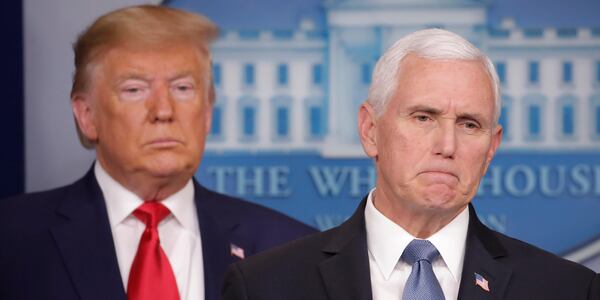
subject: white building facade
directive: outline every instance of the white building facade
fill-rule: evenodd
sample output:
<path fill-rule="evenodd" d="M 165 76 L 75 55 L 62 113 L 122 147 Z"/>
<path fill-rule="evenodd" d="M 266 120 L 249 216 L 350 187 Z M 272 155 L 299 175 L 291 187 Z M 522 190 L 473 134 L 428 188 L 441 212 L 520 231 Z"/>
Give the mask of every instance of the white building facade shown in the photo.
<path fill-rule="evenodd" d="M 502 149 L 600 149 L 600 28 L 520 28 L 512 19 L 505 19 L 498 28 L 487 26 L 488 1 L 408 0 L 325 0 L 326 28 L 318 28 L 310 19 L 301 19 L 296 30 L 245 30 L 224 32 L 213 47 L 213 72 L 218 94 L 213 119 L 213 126 L 207 149 L 214 152 L 245 151 L 253 152 L 310 151 L 329 157 L 351 157 L 363 155 L 356 133 L 356 117 L 359 106 L 366 98 L 373 67 L 383 51 L 399 38 L 418 29 L 435 27 L 447 29 L 464 36 L 489 55 L 496 65 L 502 86 L 503 104 L 501 122 L 506 131 Z"/>

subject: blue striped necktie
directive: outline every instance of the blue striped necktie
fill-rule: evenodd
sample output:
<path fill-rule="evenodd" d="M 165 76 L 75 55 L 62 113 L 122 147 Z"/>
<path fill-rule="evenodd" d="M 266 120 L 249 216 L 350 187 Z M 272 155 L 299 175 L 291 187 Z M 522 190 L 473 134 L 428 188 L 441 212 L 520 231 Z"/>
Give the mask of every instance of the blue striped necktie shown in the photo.
<path fill-rule="evenodd" d="M 436 278 L 431 265 L 434 259 L 438 257 L 439 253 L 433 244 L 426 240 L 419 240 L 415 239 L 408 244 L 400 258 L 412 266 L 412 270 L 404 288 L 402 299 L 405 300 L 443 300 L 445 299 L 440 285 Z"/>

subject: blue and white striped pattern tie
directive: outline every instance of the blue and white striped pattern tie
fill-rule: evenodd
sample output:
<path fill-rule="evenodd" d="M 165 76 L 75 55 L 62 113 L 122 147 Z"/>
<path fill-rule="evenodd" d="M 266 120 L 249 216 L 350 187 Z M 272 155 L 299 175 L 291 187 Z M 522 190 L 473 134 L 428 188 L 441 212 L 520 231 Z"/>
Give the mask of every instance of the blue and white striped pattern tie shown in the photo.
<path fill-rule="evenodd" d="M 443 300 L 445 299 L 440 285 L 436 278 L 431 265 L 432 261 L 439 256 L 439 252 L 432 243 L 426 240 L 415 240 L 411 241 L 402 254 L 401 259 L 412 265 L 412 270 L 404 288 L 402 299 L 405 300 Z"/>

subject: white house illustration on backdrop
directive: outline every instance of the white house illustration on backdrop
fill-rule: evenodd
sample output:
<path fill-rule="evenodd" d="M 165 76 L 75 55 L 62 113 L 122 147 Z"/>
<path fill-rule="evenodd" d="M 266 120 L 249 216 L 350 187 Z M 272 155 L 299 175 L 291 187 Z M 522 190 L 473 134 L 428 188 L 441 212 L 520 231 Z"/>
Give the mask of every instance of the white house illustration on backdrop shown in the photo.
<path fill-rule="evenodd" d="M 417 29 L 435 27 L 451 30 L 467 38 L 490 56 L 495 63 L 502 87 L 503 107 L 500 121 L 506 130 L 502 149 L 600 149 L 600 28 L 521 28 L 511 19 L 505 19 L 498 28 L 489 28 L 487 18 L 488 1 L 402 0 L 325 0 L 326 28 L 318 28 L 310 18 L 302 19 L 295 30 L 240 30 L 223 32 L 213 48 L 214 62 L 213 71 L 218 97 L 214 111 L 212 132 L 206 149 L 217 152 L 308 151 L 334 157 L 363 156 L 356 133 L 356 116 L 359 105 L 366 97 L 374 64 L 384 50 L 400 37 Z"/>
<path fill-rule="evenodd" d="M 211 132 L 207 147 L 208 153 L 217 155 L 232 153 L 232 157 L 265 153 L 319 154 L 324 157 L 365 157 L 356 134 L 356 118 L 358 107 L 366 98 L 374 65 L 379 57 L 394 41 L 415 30 L 434 27 L 447 29 L 464 36 L 490 56 L 496 65 L 501 84 L 503 104 L 500 122 L 505 129 L 502 150 L 533 150 L 575 154 L 580 151 L 594 154 L 600 149 L 600 28 L 557 28 L 551 27 L 523 28 L 514 19 L 506 18 L 496 27 L 487 19 L 491 1 L 485 0 L 323 0 L 323 9 L 317 12 L 303 10 L 294 30 L 275 30 L 271 28 L 225 30 L 213 46 L 213 72 L 217 93 Z M 600 238 L 595 237 L 563 254 L 570 259 L 600 270 Z M 196 5 L 191 1 L 179 1 L 190 8 Z M 289 155 L 309 162 L 314 158 Z"/>

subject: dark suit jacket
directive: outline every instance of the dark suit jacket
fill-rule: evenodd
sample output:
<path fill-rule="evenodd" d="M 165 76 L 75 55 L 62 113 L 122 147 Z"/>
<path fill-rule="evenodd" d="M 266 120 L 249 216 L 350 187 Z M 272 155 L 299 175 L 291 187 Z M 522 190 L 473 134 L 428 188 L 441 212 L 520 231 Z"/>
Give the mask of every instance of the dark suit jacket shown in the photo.
<path fill-rule="evenodd" d="M 309 236 L 234 264 L 228 271 L 222 293 L 224 300 L 245 299 L 257 300 L 286 299 L 337 300 L 372 299 L 364 215 L 365 199 L 356 211 L 350 219 L 338 227 L 328 231 Z M 470 206 L 470 215 L 463 272 L 459 290 L 459 299 L 599 299 L 597 282 L 596 274 L 587 268 L 565 260 L 539 249 L 491 230 L 483 225 L 477 218 L 474 209 Z M 489 293 L 475 285 L 474 272 L 480 274 L 489 281 Z"/>
<path fill-rule="evenodd" d="M 68 186 L 49 191 L 23 195 L 7 199 L 0 200 L 0 299 L 18 300 L 23 299 L 53 299 L 68 300 L 73 299 L 90 300 L 95 299 L 110 300 L 127 299 L 121 278 L 104 199 L 94 175 L 91 169 L 82 179 Z M 205 293 L 207 300 L 217 299 L 224 274 L 229 264 L 237 260 L 231 253 L 230 242 L 244 249 L 247 256 L 309 233 L 316 232 L 312 228 L 269 209 L 210 191 L 194 181 L 195 198 L 202 242 L 204 263 Z"/>

